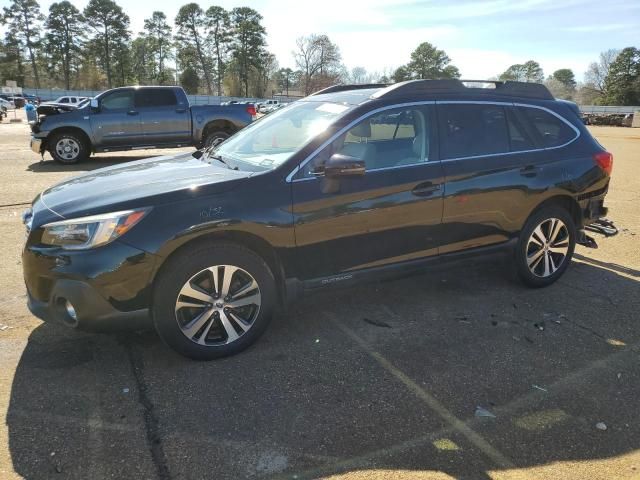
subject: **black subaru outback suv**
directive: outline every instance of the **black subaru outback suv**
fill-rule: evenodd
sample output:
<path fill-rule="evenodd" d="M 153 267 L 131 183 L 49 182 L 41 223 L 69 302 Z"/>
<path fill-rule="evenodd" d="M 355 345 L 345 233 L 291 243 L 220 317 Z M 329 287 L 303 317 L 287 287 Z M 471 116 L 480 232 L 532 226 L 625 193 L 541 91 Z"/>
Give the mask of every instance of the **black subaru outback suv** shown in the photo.
<path fill-rule="evenodd" d="M 524 284 L 543 288 L 557 280 L 569 266 L 575 244 L 585 242 L 583 227 L 607 213 L 603 203 L 608 187 L 613 158 L 586 131 L 574 104 L 556 100 L 543 85 L 512 82 L 467 83 L 456 80 L 423 80 L 384 85 L 330 87 L 262 118 L 212 150 L 155 158 L 93 171 L 53 186 L 38 196 L 23 217 L 29 233 L 22 256 L 30 310 L 38 317 L 88 329 L 150 315 L 162 340 L 179 352 L 194 359 L 208 359 L 240 352 L 263 333 L 275 308 L 319 287 L 346 284 L 396 272 L 414 271 L 446 259 L 507 249 L 512 252 L 513 264 Z"/>

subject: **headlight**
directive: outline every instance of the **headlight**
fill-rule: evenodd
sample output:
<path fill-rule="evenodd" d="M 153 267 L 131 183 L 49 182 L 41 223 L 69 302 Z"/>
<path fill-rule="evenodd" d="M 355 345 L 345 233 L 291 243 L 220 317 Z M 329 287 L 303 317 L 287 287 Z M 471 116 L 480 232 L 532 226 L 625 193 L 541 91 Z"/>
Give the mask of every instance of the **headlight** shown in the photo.
<path fill-rule="evenodd" d="M 142 210 L 130 210 L 66 220 L 50 223 L 43 226 L 44 230 L 41 241 L 43 244 L 60 246 L 65 249 L 88 249 L 109 243 L 121 236 L 129 230 L 144 217 L 149 210 L 145 209 Z"/>

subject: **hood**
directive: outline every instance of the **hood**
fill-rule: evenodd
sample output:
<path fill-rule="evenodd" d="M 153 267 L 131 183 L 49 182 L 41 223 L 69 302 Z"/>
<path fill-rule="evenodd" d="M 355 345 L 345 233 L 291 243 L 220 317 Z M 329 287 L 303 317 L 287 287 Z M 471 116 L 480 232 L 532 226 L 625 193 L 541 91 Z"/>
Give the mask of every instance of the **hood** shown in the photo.
<path fill-rule="evenodd" d="M 228 191 L 244 179 L 250 176 L 252 172 L 231 170 L 223 165 L 210 164 L 203 160 L 195 158 L 189 153 L 174 156 L 156 157 L 100 169 L 69 179 L 42 192 L 39 199 L 48 209 L 63 218 L 71 218 L 116 210 L 149 206 L 159 203 L 167 203 L 189 199 L 195 196 L 210 195 Z"/>
<path fill-rule="evenodd" d="M 44 103 L 39 105 L 36 109 L 38 115 L 49 115 L 63 113 L 77 110 L 77 106 L 68 104 L 52 103 Z"/>

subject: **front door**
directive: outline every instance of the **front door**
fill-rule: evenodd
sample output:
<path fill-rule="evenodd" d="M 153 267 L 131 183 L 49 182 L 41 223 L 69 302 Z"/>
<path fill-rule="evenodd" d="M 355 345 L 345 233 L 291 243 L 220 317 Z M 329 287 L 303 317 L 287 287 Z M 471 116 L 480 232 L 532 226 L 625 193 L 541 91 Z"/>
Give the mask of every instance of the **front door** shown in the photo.
<path fill-rule="evenodd" d="M 117 148 L 142 144 L 143 138 L 139 113 L 134 107 L 134 93 L 132 89 L 117 89 L 100 98 L 100 106 L 98 111 L 93 111 L 90 117 L 91 124 L 97 151 L 111 148 Z"/>
<path fill-rule="evenodd" d="M 368 117 L 334 137 L 319 154 L 303 165 L 292 181 L 293 208 L 298 259 L 296 276 L 306 279 L 345 275 L 356 270 L 427 257 L 438 253 L 436 233 L 442 218 L 443 173 L 435 151 L 434 113 L 432 104 L 386 110 Z M 322 176 L 323 163 L 335 152 L 365 161 L 366 173 L 360 177 L 329 179 Z"/>

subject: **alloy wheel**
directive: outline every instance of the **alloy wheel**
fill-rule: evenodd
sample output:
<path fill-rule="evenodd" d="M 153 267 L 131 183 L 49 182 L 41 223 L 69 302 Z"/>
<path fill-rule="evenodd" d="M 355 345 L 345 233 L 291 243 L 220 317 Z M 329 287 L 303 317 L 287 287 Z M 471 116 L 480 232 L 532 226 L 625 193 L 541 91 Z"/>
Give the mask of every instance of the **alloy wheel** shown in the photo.
<path fill-rule="evenodd" d="M 566 260 L 570 245 L 570 236 L 568 228 L 563 221 L 557 218 L 548 218 L 541 222 L 533 231 L 528 240 L 526 248 L 526 257 L 527 265 L 531 273 L 538 277 L 545 278 L 554 274 L 563 264 Z"/>
<path fill-rule="evenodd" d="M 80 151 L 80 146 L 77 141 L 71 138 L 61 138 L 56 144 L 55 149 L 58 156 L 66 160 L 73 160 L 79 155 Z"/>
<path fill-rule="evenodd" d="M 202 270 L 190 278 L 184 285 L 178 295 L 175 306 L 175 316 L 182 333 L 192 341 L 200 345 L 208 346 L 225 345 L 236 341 L 252 327 L 259 313 L 261 304 L 261 293 L 257 282 L 249 273 L 239 267 L 228 265 L 217 265 Z"/>

